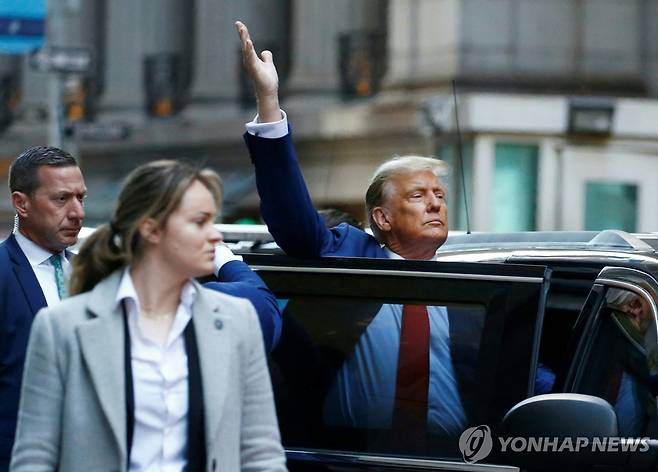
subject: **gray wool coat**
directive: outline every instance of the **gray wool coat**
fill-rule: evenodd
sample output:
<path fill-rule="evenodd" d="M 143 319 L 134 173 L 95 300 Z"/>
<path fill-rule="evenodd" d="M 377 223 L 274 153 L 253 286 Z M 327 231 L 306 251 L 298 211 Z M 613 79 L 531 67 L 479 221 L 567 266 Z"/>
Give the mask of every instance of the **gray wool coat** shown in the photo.
<path fill-rule="evenodd" d="M 124 326 L 120 310 L 113 310 L 122 271 L 118 271 L 102 281 L 91 291 L 65 300 L 53 307 L 41 310 L 34 320 L 29 342 L 23 380 L 16 438 L 12 456 L 10 471 L 125 471 L 127 465 L 124 348 Z M 192 309 L 200 363 L 204 398 L 207 459 L 208 471 L 286 471 L 285 456 L 281 444 L 259 322 L 253 306 L 247 301 L 203 288 L 195 282 L 199 292 Z"/>

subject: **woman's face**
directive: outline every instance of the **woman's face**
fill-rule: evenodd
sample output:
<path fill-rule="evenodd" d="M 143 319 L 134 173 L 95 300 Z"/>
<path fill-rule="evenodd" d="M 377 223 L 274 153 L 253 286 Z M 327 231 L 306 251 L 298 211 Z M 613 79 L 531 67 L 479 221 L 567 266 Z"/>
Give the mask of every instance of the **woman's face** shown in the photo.
<path fill-rule="evenodd" d="M 169 264 L 177 272 L 186 277 L 198 277 L 214 273 L 214 248 L 221 240 L 221 234 L 214 226 L 217 209 L 211 193 L 201 182 L 195 181 L 185 192 L 178 207 L 168 218 L 160 242 L 161 254 Z"/>

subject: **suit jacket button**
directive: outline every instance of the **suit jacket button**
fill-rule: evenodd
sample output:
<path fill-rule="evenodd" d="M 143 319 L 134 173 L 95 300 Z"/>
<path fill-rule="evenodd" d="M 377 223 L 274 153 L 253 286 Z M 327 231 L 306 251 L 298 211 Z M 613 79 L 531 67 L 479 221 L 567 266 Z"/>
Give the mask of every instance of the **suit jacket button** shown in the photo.
<path fill-rule="evenodd" d="M 214 325 L 217 330 L 221 330 L 223 327 L 223 322 L 219 319 L 215 319 L 214 321 Z"/>

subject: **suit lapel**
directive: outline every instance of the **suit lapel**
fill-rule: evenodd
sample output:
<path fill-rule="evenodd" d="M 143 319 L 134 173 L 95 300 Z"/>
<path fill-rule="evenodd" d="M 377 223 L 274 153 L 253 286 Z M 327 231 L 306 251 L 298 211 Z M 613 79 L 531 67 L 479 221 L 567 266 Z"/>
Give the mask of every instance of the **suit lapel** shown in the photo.
<path fill-rule="evenodd" d="M 123 318 L 112 310 L 122 273 L 117 271 L 94 288 L 90 296 L 87 307 L 94 319 L 79 326 L 76 331 L 82 354 L 89 371 L 93 387 L 98 397 L 103 412 L 107 418 L 119 448 L 123 461 L 126 457 L 126 406 L 125 385 L 124 344 L 124 335 Z"/>
<path fill-rule="evenodd" d="M 208 447 L 214 442 L 224 406 L 226 395 L 226 387 L 228 368 L 229 348 L 231 341 L 230 325 L 226 321 L 227 313 L 223 313 L 219 303 L 213 301 L 205 294 L 203 289 L 195 282 L 200 294 L 194 303 L 192 320 L 196 335 L 201 371 L 206 419 L 206 440 Z"/>
<path fill-rule="evenodd" d="M 26 300 L 30 307 L 32 314 L 36 314 L 39 310 L 47 305 L 45 297 L 34 272 L 29 262 L 17 242 L 13 234 L 6 240 L 6 245 L 8 253 L 13 265 L 13 271 L 23 291 Z"/>

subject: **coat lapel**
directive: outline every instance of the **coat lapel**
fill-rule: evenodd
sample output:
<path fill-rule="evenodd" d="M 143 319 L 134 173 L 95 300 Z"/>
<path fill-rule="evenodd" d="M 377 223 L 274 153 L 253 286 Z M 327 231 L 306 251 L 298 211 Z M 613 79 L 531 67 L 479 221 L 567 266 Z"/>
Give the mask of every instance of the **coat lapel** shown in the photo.
<path fill-rule="evenodd" d="M 226 386 L 228 369 L 227 360 L 229 356 L 231 338 L 230 326 L 226 321 L 227 313 L 223 313 L 220 304 L 204 293 L 204 289 L 195 282 L 199 294 L 193 306 L 193 314 L 192 319 L 197 340 L 201 370 L 206 420 L 206 440 L 208 447 L 215 442 L 226 396 Z"/>
<path fill-rule="evenodd" d="M 89 371 L 94 389 L 98 397 L 103 412 L 107 418 L 121 453 L 122 461 L 125 461 L 127 452 L 126 443 L 126 406 L 125 385 L 124 344 L 124 333 L 123 318 L 115 313 L 113 309 L 122 272 L 118 271 L 100 282 L 93 290 L 88 301 L 87 308 L 93 318 L 88 322 L 79 326 L 76 332 L 81 349 L 82 355 Z"/>
<path fill-rule="evenodd" d="M 17 279 L 23 291 L 26 300 L 33 314 L 36 314 L 39 310 L 47 305 L 45 297 L 34 272 L 29 262 L 17 242 L 13 234 L 6 240 L 6 246 L 11 260 L 13 264 L 13 269 Z"/>

